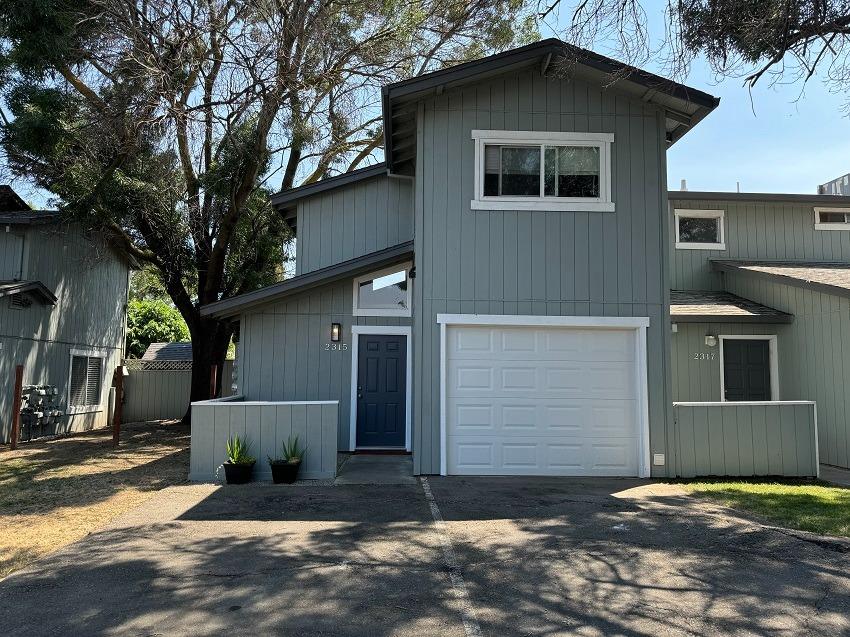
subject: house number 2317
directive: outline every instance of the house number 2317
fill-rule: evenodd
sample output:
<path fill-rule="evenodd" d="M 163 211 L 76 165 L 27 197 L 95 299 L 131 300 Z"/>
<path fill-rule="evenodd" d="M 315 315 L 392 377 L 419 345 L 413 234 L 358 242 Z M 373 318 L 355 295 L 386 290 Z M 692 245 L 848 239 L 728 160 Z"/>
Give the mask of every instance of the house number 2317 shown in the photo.
<path fill-rule="evenodd" d="M 693 355 L 693 360 L 706 361 L 715 360 L 716 354 L 713 352 L 694 352 Z"/>
<path fill-rule="evenodd" d="M 324 348 L 327 351 L 348 351 L 348 343 L 325 343 Z"/>

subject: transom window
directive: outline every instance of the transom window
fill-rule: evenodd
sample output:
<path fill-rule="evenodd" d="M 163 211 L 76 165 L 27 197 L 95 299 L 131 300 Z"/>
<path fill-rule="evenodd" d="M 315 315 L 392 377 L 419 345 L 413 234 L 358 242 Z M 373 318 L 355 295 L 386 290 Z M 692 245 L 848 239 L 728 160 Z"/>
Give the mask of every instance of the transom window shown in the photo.
<path fill-rule="evenodd" d="M 72 350 L 71 357 L 68 403 L 70 412 L 90 411 L 99 410 L 101 403 L 101 391 L 104 357 L 100 353 Z"/>
<path fill-rule="evenodd" d="M 613 141 L 613 135 L 596 133 L 553 133 L 474 130 L 472 134 L 476 144 L 476 188 L 472 208 L 496 210 L 546 210 L 613 211 L 610 182 L 610 145 Z"/>
<path fill-rule="evenodd" d="M 698 249 L 725 250 L 724 210 L 692 210 L 678 209 L 674 211 L 676 244 L 676 249 Z"/>
<path fill-rule="evenodd" d="M 411 282 L 409 277 L 410 263 L 404 263 L 354 279 L 353 288 L 353 315 L 358 316 L 411 316 Z"/>
<path fill-rule="evenodd" d="M 850 230 L 850 208 L 831 208 L 815 207 L 815 229 L 820 230 Z"/>

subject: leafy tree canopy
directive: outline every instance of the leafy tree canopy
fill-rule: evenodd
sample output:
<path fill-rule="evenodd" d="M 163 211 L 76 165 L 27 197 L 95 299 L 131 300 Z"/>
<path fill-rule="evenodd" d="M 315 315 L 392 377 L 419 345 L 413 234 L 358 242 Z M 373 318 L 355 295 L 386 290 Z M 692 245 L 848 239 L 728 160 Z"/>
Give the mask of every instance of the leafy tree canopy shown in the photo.
<path fill-rule="evenodd" d="M 131 300 L 128 307 L 127 326 L 127 353 L 130 358 L 140 358 L 152 342 L 184 342 L 189 340 L 189 330 L 180 313 L 170 304 L 163 300 Z"/>

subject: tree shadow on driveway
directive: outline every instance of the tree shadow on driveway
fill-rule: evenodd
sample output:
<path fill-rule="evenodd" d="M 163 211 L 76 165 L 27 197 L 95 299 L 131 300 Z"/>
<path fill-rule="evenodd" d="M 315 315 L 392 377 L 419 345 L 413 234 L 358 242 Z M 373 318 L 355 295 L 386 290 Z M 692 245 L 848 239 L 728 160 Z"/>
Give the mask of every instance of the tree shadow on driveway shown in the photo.
<path fill-rule="evenodd" d="M 459 602 L 443 558 L 441 530 L 435 525 L 419 485 L 385 487 L 176 487 L 161 497 L 185 498 L 170 514 L 154 507 L 136 512 L 133 522 L 107 529 L 0 583 L 0 621 L 15 634 L 220 634 L 224 632 L 300 635 L 464 635 Z M 514 480 L 430 478 L 431 487 L 462 569 L 473 607 L 485 635 L 824 634 L 846 634 L 850 590 L 847 555 L 718 511 L 685 497 L 621 497 L 629 482 L 617 481 Z"/>

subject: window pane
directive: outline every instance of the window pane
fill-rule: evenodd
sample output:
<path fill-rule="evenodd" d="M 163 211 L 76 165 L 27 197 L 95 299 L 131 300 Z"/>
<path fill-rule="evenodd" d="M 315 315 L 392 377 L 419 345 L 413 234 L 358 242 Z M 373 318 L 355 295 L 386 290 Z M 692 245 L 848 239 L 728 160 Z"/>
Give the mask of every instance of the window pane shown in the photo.
<path fill-rule="evenodd" d="M 101 359 L 97 357 L 88 357 L 88 370 L 86 388 L 86 405 L 100 405 L 101 379 Z"/>
<path fill-rule="evenodd" d="M 364 281 L 359 284 L 358 295 L 358 307 L 362 309 L 407 309 L 407 291 L 408 283 L 406 270 L 401 270 L 372 280 Z"/>
<path fill-rule="evenodd" d="M 540 147 L 502 147 L 502 153 L 501 164 L 502 168 L 501 189 L 500 194 L 511 196 L 540 196 Z"/>
<path fill-rule="evenodd" d="M 84 405 L 86 400 L 86 381 L 88 366 L 88 359 L 84 356 L 73 356 L 71 363 L 70 396 L 70 402 L 72 406 Z"/>
<path fill-rule="evenodd" d="M 715 218 L 679 217 L 679 241 L 685 243 L 720 243 L 720 218 Z"/>
<path fill-rule="evenodd" d="M 545 151 L 545 195 L 556 197 L 579 197 L 598 198 L 600 194 L 600 151 L 599 147 L 573 146 L 546 146 Z"/>
<path fill-rule="evenodd" d="M 849 215 L 845 213 L 835 212 L 820 212 L 820 223 L 847 223 Z"/>
<path fill-rule="evenodd" d="M 485 145 L 485 164 L 484 187 L 484 196 L 498 196 L 499 192 L 499 179 L 501 156 L 501 146 L 495 145 Z"/>

